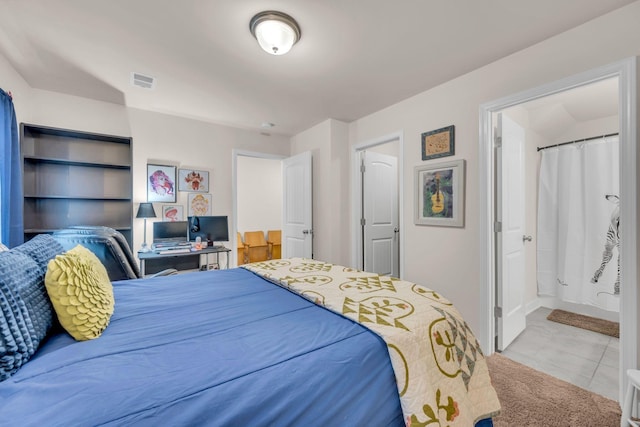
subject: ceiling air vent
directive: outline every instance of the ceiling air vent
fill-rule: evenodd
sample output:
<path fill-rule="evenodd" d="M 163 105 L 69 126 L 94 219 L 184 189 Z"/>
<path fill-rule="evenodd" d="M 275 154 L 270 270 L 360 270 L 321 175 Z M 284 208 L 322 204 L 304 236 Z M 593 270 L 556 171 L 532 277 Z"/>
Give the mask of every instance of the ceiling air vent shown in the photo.
<path fill-rule="evenodd" d="M 155 85 L 155 80 L 153 77 L 145 75 L 139 73 L 131 72 L 131 85 L 136 86 L 146 89 L 154 89 Z"/>

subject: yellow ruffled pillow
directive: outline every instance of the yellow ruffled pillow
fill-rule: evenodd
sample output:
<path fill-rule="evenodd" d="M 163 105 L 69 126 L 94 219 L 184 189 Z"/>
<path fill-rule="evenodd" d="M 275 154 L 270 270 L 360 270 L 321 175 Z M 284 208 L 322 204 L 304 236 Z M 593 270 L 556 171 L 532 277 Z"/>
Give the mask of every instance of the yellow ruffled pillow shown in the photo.
<path fill-rule="evenodd" d="M 99 337 L 108 325 L 114 309 L 114 302 L 113 289 L 105 267 L 100 261 L 95 254 L 81 245 L 75 247 L 49 261 L 45 279 L 45 285 L 50 299 L 62 326 L 72 337 L 79 341 L 93 339 Z"/>

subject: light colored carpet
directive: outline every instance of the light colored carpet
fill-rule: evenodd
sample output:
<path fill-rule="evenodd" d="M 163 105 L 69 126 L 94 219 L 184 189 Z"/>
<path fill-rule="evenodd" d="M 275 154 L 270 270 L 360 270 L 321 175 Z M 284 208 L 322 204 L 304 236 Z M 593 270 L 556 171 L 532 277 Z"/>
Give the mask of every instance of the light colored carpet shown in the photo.
<path fill-rule="evenodd" d="M 487 358 L 491 378 L 502 407 L 502 413 L 494 418 L 494 427 L 620 427 L 621 410 L 619 404 L 614 401 L 525 366 L 496 353 Z"/>
<path fill-rule="evenodd" d="M 619 338 L 619 324 L 620 323 L 579 314 L 568 312 L 563 310 L 555 309 L 548 315 L 547 319 L 553 321 L 584 329 Z"/>

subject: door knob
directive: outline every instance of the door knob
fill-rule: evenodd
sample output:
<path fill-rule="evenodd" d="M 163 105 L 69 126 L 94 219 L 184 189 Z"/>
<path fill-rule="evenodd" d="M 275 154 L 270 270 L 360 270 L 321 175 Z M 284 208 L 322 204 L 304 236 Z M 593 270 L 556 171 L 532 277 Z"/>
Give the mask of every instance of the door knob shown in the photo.
<path fill-rule="evenodd" d="M 532 240 L 532 236 L 523 235 L 522 239 L 524 243 L 525 242 L 527 241 L 531 242 Z"/>

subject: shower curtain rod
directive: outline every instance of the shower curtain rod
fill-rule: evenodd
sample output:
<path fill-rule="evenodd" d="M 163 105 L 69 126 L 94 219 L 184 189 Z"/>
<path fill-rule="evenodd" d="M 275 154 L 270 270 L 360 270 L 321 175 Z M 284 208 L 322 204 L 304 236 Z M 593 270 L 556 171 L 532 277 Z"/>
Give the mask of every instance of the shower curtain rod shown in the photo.
<path fill-rule="evenodd" d="M 613 133 L 609 134 L 598 136 L 581 139 L 572 141 L 565 142 L 548 146 L 542 147 L 537 147 L 538 152 L 545 149 L 550 148 L 571 144 L 589 141 L 619 135 L 619 133 Z"/>

